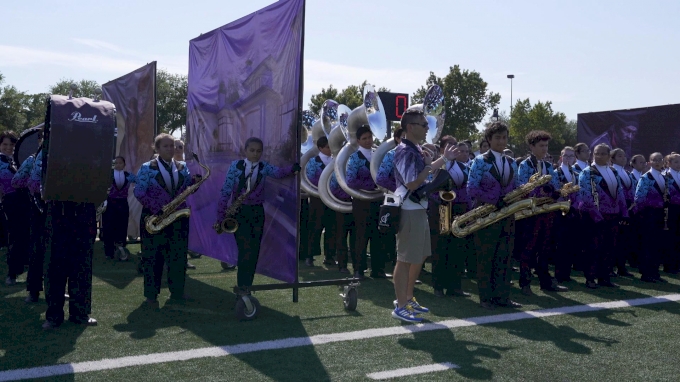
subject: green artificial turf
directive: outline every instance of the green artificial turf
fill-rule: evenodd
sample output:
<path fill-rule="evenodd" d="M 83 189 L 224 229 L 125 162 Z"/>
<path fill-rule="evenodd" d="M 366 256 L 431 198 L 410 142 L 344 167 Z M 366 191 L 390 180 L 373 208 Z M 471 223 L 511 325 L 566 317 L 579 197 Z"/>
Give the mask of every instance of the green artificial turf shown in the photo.
<path fill-rule="evenodd" d="M 399 380 L 454 380 L 567 381 L 595 380 L 602 381 L 675 381 L 680 372 L 678 335 L 680 306 L 675 302 L 652 305 L 428 332 L 243 354 L 223 357 L 150 365 L 56 377 L 48 380 L 152 380 L 249 381 L 266 380 L 287 381 L 364 380 L 367 373 L 442 362 L 458 363 L 460 369 L 404 378 Z M 233 312 L 236 271 L 223 271 L 218 261 L 205 257 L 190 260 L 198 269 L 187 271 L 186 291 L 196 300 L 176 307 L 165 303 L 169 293 L 164 283 L 158 311 L 143 305 L 142 277 L 137 275 L 135 263 L 104 260 L 101 243 L 97 241 L 95 251 L 92 317 L 98 318 L 99 326 L 86 328 L 67 323 L 55 331 L 45 332 L 41 329 L 45 308 L 42 293 L 40 304 L 25 304 L 24 282 L 12 287 L 0 286 L 0 370 L 6 370 L 244 343 L 403 325 L 390 317 L 394 291 L 390 280 L 366 280 L 359 288 L 359 304 L 356 312 L 345 312 L 337 287 L 300 288 L 300 303 L 292 303 L 292 290 L 261 291 L 255 294 L 262 304 L 262 310 L 256 321 L 238 322 Z M 531 310 L 678 293 L 680 283 L 676 277 L 668 277 L 670 284 L 646 284 L 636 280 L 618 278 L 621 289 L 586 289 L 580 273 L 574 272 L 576 282 L 565 284 L 572 290 L 567 293 L 543 293 L 535 286 L 536 297 L 522 297 L 515 283 L 511 297 L 526 306 L 522 309 Z M 475 281 L 463 279 L 463 288 L 475 295 L 471 298 L 434 298 L 428 274 L 415 293 L 419 301 L 433 310 L 427 317 L 431 321 L 509 313 L 506 308 L 489 312 L 478 307 Z M 301 280 L 316 280 L 341 277 L 336 269 L 321 267 L 307 268 L 301 263 Z M 258 275 L 255 283 L 277 282 Z M 5 274 L 4 256 L 0 256 L 0 273 Z M 137 253 L 139 245 L 129 245 L 130 252 Z"/>

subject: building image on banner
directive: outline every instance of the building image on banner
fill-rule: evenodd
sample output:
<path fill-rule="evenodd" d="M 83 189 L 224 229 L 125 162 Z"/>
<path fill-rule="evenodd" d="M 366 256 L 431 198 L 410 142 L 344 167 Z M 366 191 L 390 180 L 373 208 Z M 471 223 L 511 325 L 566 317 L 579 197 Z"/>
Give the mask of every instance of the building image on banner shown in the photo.
<path fill-rule="evenodd" d="M 613 148 L 620 148 L 624 150 L 628 158 L 640 153 L 647 158 L 651 153 L 660 152 L 667 154 L 671 152 L 680 152 L 680 104 L 669 105 L 632 109 L 585 113 L 578 114 L 577 127 L 577 138 L 579 142 L 583 142 L 589 145 L 591 149 L 598 144 L 604 143 Z"/>
<path fill-rule="evenodd" d="M 156 62 L 154 61 L 130 73 L 102 85 L 103 99 L 115 103 L 117 111 L 117 131 L 118 135 L 115 155 L 125 157 L 125 170 L 135 175 L 142 164 L 151 159 L 154 154 L 153 141 L 156 134 Z M 135 238 L 140 236 L 139 220 L 143 208 L 133 194 L 133 187 L 129 188 L 128 203 L 130 212 L 128 223 L 128 236 Z"/>
<path fill-rule="evenodd" d="M 229 233 L 218 235 L 212 228 L 217 216 L 217 202 L 231 162 L 245 158 L 244 145 L 248 138 L 257 137 L 263 141 L 263 154 L 261 160 L 278 167 L 290 166 L 298 161 L 299 151 L 297 117 L 300 107 L 303 17 L 303 0 L 281 1 L 190 41 L 189 62 L 187 126 L 187 152 L 197 154 L 200 161 L 210 167 L 213 174 L 188 201 L 191 207 L 189 250 L 236 265 L 238 253 L 233 235 Z M 293 282 L 297 265 L 297 235 L 299 195 L 297 178 L 293 177 L 278 179 L 267 177 L 264 186 L 265 226 L 257 272 L 287 282 Z M 189 159 L 190 170 L 200 172 L 198 165 Z"/>

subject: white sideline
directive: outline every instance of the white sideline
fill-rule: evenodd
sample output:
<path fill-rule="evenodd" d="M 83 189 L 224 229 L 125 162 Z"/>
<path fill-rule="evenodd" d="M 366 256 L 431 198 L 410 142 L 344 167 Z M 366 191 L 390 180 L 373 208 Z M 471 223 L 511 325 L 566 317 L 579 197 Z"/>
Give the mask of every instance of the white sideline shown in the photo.
<path fill-rule="evenodd" d="M 314 335 L 310 337 L 296 337 L 260 342 L 194 349 L 182 351 L 158 353 L 109 359 L 12 370 L 0 371 L 0 381 L 7 381 L 34 378 L 44 378 L 62 375 L 114 369 L 127 367 L 223 356 L 269 350 L 275 350 L 348 341 L 408 334 L 413 333 L 522 320 L 532 318 L 538 318 L 619 308 L 680 301 L 680 294 L 672 294 L 662 296 L 579 305 L 548 309 L 449 320 L 431 323 L 362 330 L 350 332 Z M 385 319 L 390 319 L 386 310 Z"/>
<path fill-rule="evenodd" d="M 395 378 L 400 377 L 413 375 L 430 373 L 438 371 L 443 371 L 451 369 L 456 369 L 460 366 L 451 363 L 445 362 L 446 363 L 441 363 L 426 365 L 415 367 L 398 369 L 389 371 L 379 372 L 367 374 L 367 377 L 374 380 L 378 380 Z"/>

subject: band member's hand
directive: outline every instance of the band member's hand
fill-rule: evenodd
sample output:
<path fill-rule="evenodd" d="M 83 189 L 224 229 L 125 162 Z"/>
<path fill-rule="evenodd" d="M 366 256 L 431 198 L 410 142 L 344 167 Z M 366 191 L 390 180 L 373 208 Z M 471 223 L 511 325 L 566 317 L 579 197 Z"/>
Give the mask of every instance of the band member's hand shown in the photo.
<path fill-rule="evenodd" d="M 432 163 L 433 159 L 433 155 L 431 151 L 426 148 L 424 148 L 423 151 L 423 158 L 425 165 L 429 165 Z"/>
<path fill-rule="evenodd" d="M 449 145 L 447 144 L 444 150 L 443 156 L 448 160 L 450 161 L 455 160 L 459 153 L 457 146 Z"/>
<path fill-rule="evenodd" d="M 496 204 L 496 208 L 500 210 L 501 209 L 507 206 L 508 204 L 501 198 Z"/>
<path fill-rule="evenodd" d="M 562 196 L 560 192 L 556 190 L 554 191 L 552 191 L 551 196 L 554 200 L 558 200 Z"/>
<path fill-rule="evenodd" d="M 193 176 L 192 174 L 192 180 L 195 182 L 197 182 L 201 180 L 202 179 L 202 175 L 198 174 L 194 174 Z"/>
<path fill-rule="evenodd" d="M 298 174 L 301 170 L 301 167 L 299 163 L 296 163 L 292 165 L 292 170 L 294 174 Z"/>

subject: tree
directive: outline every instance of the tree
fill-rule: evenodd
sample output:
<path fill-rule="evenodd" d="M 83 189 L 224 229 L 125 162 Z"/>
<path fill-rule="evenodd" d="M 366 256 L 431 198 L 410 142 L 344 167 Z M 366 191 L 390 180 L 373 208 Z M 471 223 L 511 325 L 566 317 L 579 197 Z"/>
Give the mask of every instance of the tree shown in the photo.
<path fill-rule="evenodd" d="M 24 102 L 26 95 L 24 92 L 19 91 L 16 87 L 8 85 L 0 88 L 0 131 L 13 130 L 19 134 L 26 126 L 25 104 Z"/>
<path fill-rule="evenodd" d="M 476 71 L 462 70 L 456 64 L 444 78 L 437 77 L 432 71 L 426 81 L 426 86 L 420 88 L 412 95 L 413 104 L 422 103 L 428 87 L 435 84 L 440 86 L 443 90 L 445 98 L 445 124 L 441 135 L 451 135 L 460 140 L 469 139 L 479 134 L 476 127 L 488 112 L 499 104 L 501 98 L 499 93 L 487 92 L 487 84 Z"/>
<path fill-rule="evenodd" d="M 576 121 L 568 121 L 564 113 L 553 111 L 551 101 L 538 102 L 532 106 L 528 98 L 524 100 L 519 99 L 513 108 L 509 126 L 510 130 L 511 141 L 509 145 L 516 155 L 520 156 L 529 152 L 529 147 L 524 140 L 525 136 L 532 130 L 543 130 L 551 134 L 552 138 L 549 144 L 549 152 L 558 154 L 565 145 L 572 145 L 576 143 Z"/>
<path fill-rule="evenodd" d="M 323 104 L 327 99 L 332 99 L 339 103 L 348 106 L 351 110 L 361 105 L 363 101 L 363 96 L 364 88 L 368 83 L 365 79 L 361 85 L 350 85 L 340 92 L 331 84 L 328 89 L 322 88 L 321 92 L 312 96 L 308 105 L 309 109 L 316 114 L 319 115 Z M 375 91 L 382 92 L 389 92 L 390 90 L 384 87 L 380 87 Z"/>
<path fill-rule="evenodd" d="M 71 85 L 75 84 L 77 88 L 73 91 L 73 97 L 82 97 L 93 98 L 95 94 L 95 90 L 97 89 L 101 90 L 101 86 L 95 81 L 91 80 L 81 80 L 77 82 L 71 79 L 62 79 L 54 85 L 49 87 L 49 93 L 57 95 L 68 95 L 71 89 Z"/>
<path fill-rule="evenodd" d="M 188 77 L 186 75 L 172 74 L 162 69 L 157 71 L 156 81 L 157 105 L 157 124 L 159 131 L 171 134 L 177 130 L 185 127 L 187 116 Z"/>

